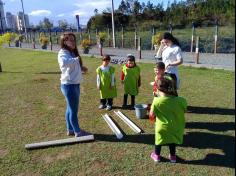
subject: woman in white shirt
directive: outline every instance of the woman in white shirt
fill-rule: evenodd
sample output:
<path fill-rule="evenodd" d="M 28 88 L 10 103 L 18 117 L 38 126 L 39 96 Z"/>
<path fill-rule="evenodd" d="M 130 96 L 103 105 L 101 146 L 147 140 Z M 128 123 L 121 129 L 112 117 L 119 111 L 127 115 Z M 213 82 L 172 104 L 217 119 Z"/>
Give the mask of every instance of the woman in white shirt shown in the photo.
<path fill-rule="evenodd" d="M 180 82 L 178 70 L 177 66 L 182 64 L 183 62 L 182 52 L 181 50 L 179 41 L 178 41 L 171 33 L 167 32 L 163 34 L 160 47 L 158 50 L 156 58 L 162 58 L 162 60 L 165 64 L 165 73 L 168 73 L 172 78 L 176 80 L 176 84 L 177 88 L 179 88 L 179 84 Z"/>
<path fill-rule="evenodd" d="M 60 67 L 61 73 L 61 90 L 63 94 L 65 97 L 67 106 L 65 115 L 67 130 L 67 135 L 75 135 L 75 137 L 84 136 L 84 135 L 88 135 L 90 134 L 80 129 L 78 121 L 78 112 L 80 92 L 80 84 L 82 81 L 82 72 L 86 72 L 87 68 L 83 66 L 82 60 L 78 52 L 78 50 L 76 44 L 76 38 L 74 34 L 72 33 L 64 33 L 61 37 L 61 48 L 58 54 L 58 62 Z"/>

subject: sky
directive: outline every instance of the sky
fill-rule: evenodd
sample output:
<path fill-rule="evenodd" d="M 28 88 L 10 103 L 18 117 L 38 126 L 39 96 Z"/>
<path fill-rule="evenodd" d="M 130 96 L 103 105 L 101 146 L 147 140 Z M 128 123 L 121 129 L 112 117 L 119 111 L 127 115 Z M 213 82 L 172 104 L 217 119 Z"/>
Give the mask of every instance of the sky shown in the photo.
<path fill-rule="evenodd" d="M 59 20 L 66 20 L 70 24 L 76 24 L 75 15 L 80 14 L 80 24 L 86 25 L 90 17 L 94 15 L 94 9 L 98 9 L 98 13 L 100 13 L 104 10 L 111 7 L 111 0 L 23 0 L 25 14 L 29 15 L 30 24 L 37 25 L 41 19 L 41 22 L 45 17 L 50 19 L 57 27 Z M 2 0 L 4 4 L 4 12 L 10 12 L 15 15 L 20 11 L 22 11 L 21 0 Z M 164 6 L 166 6 L 168 1 L 166 0 L 151 0 L 149 1 L 155 5 L 163 2 Z M 120 4 L 121 0 L 114 0 L 114 8 L 117 9 Z M 147 4 L 148 0 L 139 0 L 140 3 L 145 2 L 143 3 Z"/>

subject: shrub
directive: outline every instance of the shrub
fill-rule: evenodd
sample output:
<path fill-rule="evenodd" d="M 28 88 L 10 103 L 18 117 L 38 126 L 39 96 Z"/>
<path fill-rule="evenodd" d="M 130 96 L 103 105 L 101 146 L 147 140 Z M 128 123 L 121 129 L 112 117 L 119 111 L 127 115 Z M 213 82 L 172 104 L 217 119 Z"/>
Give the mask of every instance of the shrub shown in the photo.
<path fill-rule="evenodd" d="M 83 39 L 81 42 L 81 47 L 84 49 L 90 49 L 92 45 L 92 44 L 91 40 L 87 39 Z"/>
<path fill-rule="evenodd" d="M 152 41 L 153 45 L 157 45 L 159 48 L 160 44 L 162 35 L 163 37 L 163 32 L 160 32 L 158 33 L 152 37 Z"/>
<path fill-rule="evenodd" d="M 107 35 L 106 32 L 99 32 L 97 38 L 99 44 L 103 45 L 105 41 Z"/>
<path fill-rule="evenodd" d="M 48 37 L 43 34 L 45 33 L 40 33 L 39 43 L 43 46 L 46 46 L 47 45 L 49 41 Z"/>

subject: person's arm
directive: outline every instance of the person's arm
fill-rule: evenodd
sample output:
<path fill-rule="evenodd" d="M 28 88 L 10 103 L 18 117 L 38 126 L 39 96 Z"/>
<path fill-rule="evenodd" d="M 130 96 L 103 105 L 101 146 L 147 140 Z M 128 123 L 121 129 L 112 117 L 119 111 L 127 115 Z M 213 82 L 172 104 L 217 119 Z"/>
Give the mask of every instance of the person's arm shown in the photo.
<path fill-rule="evenodd" d="M 124 81 L 125 75 L 123 71 L 123 69 L 120 76 L 120 80 L 123 81 Z"/>
<path fill-rule="evenodd" d="M 101 84 L 100 80 L 101 82 L 100 77 L 97 73 L 97 89 L 100 90 L 100 82 Z"/>
<path fill-rule="evenodd" d="M 152 108 L 149 113 L 149 119 L 151 122 L 155 122 L 156 116 L 153 111 Z"/>
<path fill-rule="evenodd" d="M 139 75 L 138 83 L 138 87 L 142 86 L 141 85 L 141 76 Z"/>
<path fill-rule="evenodd" d="M 176 55 L 176 61 L 174 61 L 166 65 L 166 69 L 168 66 L 177 66 L 182 64 L 183 62 L 182 52 L 180 48 L 178 46 L 178 48 L 175 55 Z"/>
<path fill-rule="evenodd" d="M 61 67 L 69 67 L 73 65 L 77 62 L 79 62 L 79 58 L 77 57 L 71 57 L 71 55 L 65 51 L 60 51 L 58 54 L 58 61 Z"/>

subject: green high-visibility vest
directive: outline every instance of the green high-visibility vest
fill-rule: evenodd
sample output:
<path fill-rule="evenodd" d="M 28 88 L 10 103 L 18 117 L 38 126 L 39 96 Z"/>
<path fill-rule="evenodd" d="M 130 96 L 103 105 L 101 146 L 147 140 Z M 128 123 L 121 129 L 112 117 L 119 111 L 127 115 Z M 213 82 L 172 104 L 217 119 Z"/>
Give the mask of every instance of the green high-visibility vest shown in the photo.
<path fill-rule="evenodd" d="M 103 72 L 100 68 L 99 66 L 96 70 L 96 73 L 99 75 L 100 79 L 100 95 L 101 99 L 111 98 L 115 98 L 117 95 L 116 85 L 114 83 L 114 86 L 111 86 L 112 78 L 112 74 L 116 73 L 115 72 L 115 68 L 111 66 L 110 65 L 109 71 L 105 72 Z"/>
<path fill-rule="evenodd" d="M 123 72 L 125 76 L 124 79 L 124 92 L 125 94 L 134 95 L 134 96 L 138 95 L 138 83 L 140 75 L 140 67 L 137 66 L 130 68 L 125 65 L 124 65 L 122 69 Z"/>

